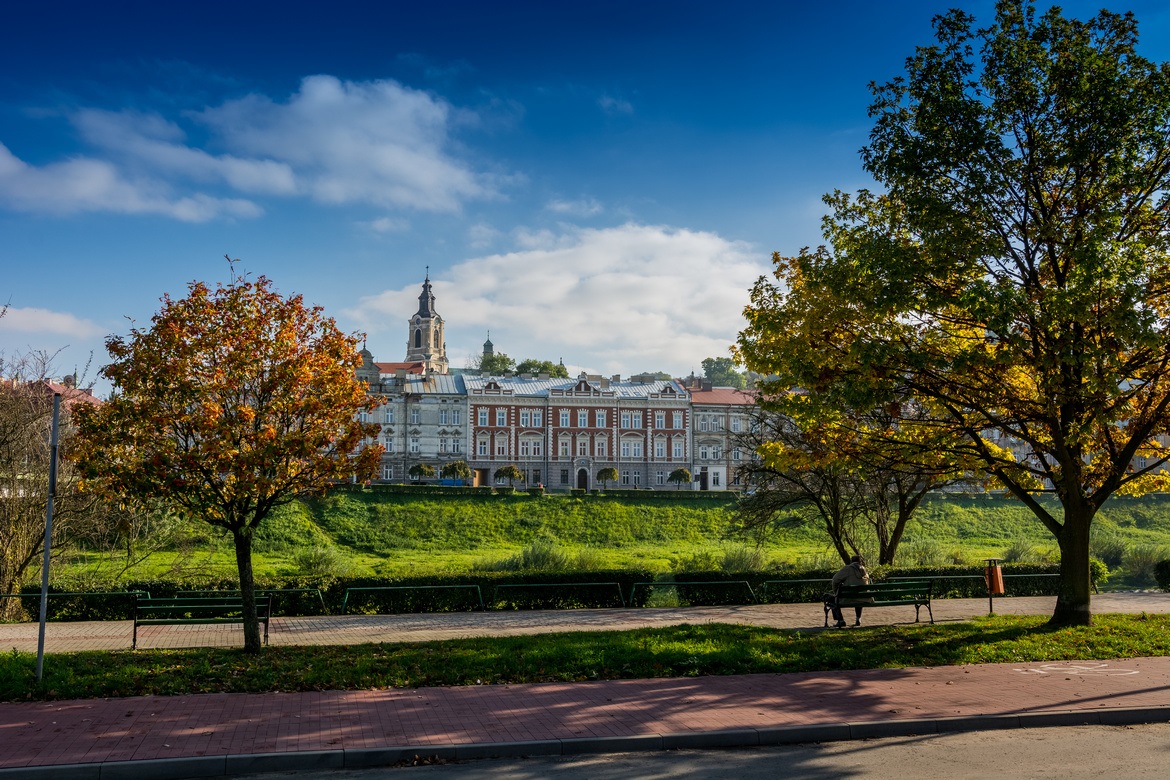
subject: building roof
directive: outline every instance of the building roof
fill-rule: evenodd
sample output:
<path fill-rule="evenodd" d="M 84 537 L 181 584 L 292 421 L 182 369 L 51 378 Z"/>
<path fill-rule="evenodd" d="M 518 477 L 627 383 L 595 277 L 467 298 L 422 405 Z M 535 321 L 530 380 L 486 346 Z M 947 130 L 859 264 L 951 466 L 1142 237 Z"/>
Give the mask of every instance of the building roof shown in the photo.
<path fill-rule="evenodd" d="M 407 362 L 375 362 L 374 364 L 381 374 L 395 375 L 399 370 L 404 370 L 409 374 L 422 374 L 425 370 L 425 363 L 421 361 L 411 361 Z"/>
<path fill-rule="evenodd" d="M 694 389 L 690 390 L 691 399 L 693 404 L 700 405 L 754 405 L 756 401 L 754 395 L 745 391 L 729 387 L 716 387 L 708 390 Z"/>
<path fill-rule="evenodd" d="M 407 376 L 404 382 L 395 386 L 395 392 L 413 395 L 466 395 L 467 391 L 463 377 L 459 375 L 431 373 L 425 376 L 412 374 Z"/>
<path fill-rule="evenodd" d="M 557 378 L 541 378 L 473 376 L 468 375 L 464 377 L 468 394 L 485 394 L 491 394 L 497 391 L 503 395 L 538 397 L 550 397 L 557 396 L 574 397 L 573 392 L 584 380 L 592 391 L 600 392 L 604 396 L 620 398 L 649 398 L 652 394 L 675 393 L 680 400 L 686 400 L 686 394 L 682 387 L 673 380 L 655 380 L 648 382 L 616 381 L 599 377 Z"/>

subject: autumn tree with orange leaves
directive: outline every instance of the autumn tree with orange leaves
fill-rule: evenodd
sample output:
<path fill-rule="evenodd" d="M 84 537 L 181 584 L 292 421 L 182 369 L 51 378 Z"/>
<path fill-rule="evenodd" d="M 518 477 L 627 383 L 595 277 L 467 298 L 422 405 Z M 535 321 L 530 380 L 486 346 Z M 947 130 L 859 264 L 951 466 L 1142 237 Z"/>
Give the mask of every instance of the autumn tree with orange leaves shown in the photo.
<path fill-rule="evenodd" d="M 300 295 L 284 298 L 263 275 L 253 282 L 241 276 L 213 290 L 201 282 L 192 282 L 184 299 L 165 297 L 149 328 L 131 330 L 129 337 L 111 336 L 105 344 L 114 362 L 101 370 L 116 388 L 109 402 L 78 414 L 79 440 L 76 455 L 82 465 L 86 488 L 112 499 L 132 503 L 162 500 L 187 517 L 227 530 L 233 537 L 245 612 L 245 651 L 261 650 L 251 552 L 255 531 L 273 509 L 298 497 L 321 492 L 336 481 L 373 477 L 382 449 L 372 442 L 380 428 L 360 419 L 380 403 L 354 375 L 360 361 L 356 337 L 344 335 L 319 306 L 307 307 Z"/>

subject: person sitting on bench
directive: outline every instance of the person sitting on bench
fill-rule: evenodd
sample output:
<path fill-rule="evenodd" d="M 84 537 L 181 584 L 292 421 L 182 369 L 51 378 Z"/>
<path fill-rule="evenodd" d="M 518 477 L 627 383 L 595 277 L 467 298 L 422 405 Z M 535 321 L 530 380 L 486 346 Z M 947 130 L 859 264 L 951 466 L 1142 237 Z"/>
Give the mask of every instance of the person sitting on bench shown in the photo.
<path fill-rule="evenodd" d="M 832 614 L 836 622 L 835 626 L 839 628 L 846 626 L 836 595 L 841 585 L 870 585 L 870 579 L 861 555 L 853 555 L 850 562 L 836 573 L 832 578 L 832 585 L 834 596 L 831 605 Z M 855 626 L 860 626 L 863 606 L 855 606 L 856 618 Z"/>

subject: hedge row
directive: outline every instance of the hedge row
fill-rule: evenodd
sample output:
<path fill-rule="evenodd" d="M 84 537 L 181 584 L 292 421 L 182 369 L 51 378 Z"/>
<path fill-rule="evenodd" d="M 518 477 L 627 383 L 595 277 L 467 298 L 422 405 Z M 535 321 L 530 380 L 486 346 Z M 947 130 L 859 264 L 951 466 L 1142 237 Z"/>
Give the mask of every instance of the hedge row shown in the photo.
<path fill-rule="evenodd" d="M 1170 560 L 1163 560 L 1156 563 L 1154 569 L 1155 580 L 1160 588 L 1165 591 L 1170 592 Z"/>
<path fill-rule="evenodd" d="M 673 489 L 665 490 L 617 488 L 584 490 L 576 488 L 558 491 L 545 487 L 480 486 L 476 487 L 427 484 L 379 484 L 367 485 L 338 485 L 335 490 L 346 492 L 366 492 L 387 495 L 426 496 L 480 496 L 526 494 L 533 496 L 554 495 L 597 498 L 651 499 L 664 501 L 677 500 L 729 503 L 737 499 L 738 493 L 732 492 L 677 490 Z"/>
<path fill-rule="evenodd" d="M 341 614 L 347 588 L 395 588 L 391 590 L 354 591 L 345 606 L 347 612 L 360 614 L 468 611 L 478 609 L 480 595 L 488 609 L 564 609 L 654 605 L 664 595 L 680 606 L 759 603 L 801 603 L 818 601 L 826 590 L 832 570 L 788 570 L 777 572 L 684 571 L 666 575 L 628 569 L 578 572 L 483 572 L 430 576 L 266 579 L 257 583 L 258 588 L 281 589 L 320 588 L 327 614 Z M 236 590 L 235 580 L 196 581 L 144 580 L 125 583 L 120 593 L 93 593 L 49 599 L 50 620 L 123 620 L 133 615 L 134 591 L 145 591 L 156 597 L 172 597 L 182 592 Z M 936 598 L 974 598 L 986 596 L 982 567 L 877 567 L 873 572 L 875 581 L 898 576 L 934 577 Z M 1055 595 L 1057 591 L 1056 565 L 1020 564 L 1004 566 L 1007 596 Z M 315 593 L 289 592 L 275 594 L 274 615 L 308 615 L 321 613 L 321 604 Z M 26 586 L 22 591 L 26 617 L 36 614 L 38 586 Z M 50 592 L 69 592 L 55 587 Z"/>

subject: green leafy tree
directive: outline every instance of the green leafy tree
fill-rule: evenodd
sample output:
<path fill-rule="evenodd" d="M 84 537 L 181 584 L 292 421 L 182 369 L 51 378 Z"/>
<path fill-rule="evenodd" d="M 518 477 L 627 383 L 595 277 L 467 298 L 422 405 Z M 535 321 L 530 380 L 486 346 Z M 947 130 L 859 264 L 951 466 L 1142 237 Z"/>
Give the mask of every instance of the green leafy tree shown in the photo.
<path fill-rule="evenodd" d="M 692 482 L 692 474 L 687 468 L 679 468 L 672 471 L 667 478 L 668 482 L 676 484 L 676 489 L 681 490 L 684 483 L 688 484 Z"/>
<path fill-rule="evenodd" d="M 702 360 L 701 364 L 704 372 L 704 377 L 715 386 L 743 389 L 745 385 L 745 376 L 735 369 L 735 359 L 723 357 L 709 357 Z"/>
<path fill-rule="evenodd" d="M 508 373 L 516 373 L 516 361 L 504 353 L 494 353 L 479 356 L 475 359 L 473 367 L 485 376 L 498 376 Z"/>
<path fill-rule="evenodd" d="M 497 469 L 494 473 L 495 480 L 507 479 L 510 486 L 514 486 L 515 481 L 524 481 L 524 474 L 515 464 L 509 464 Z"/>
<path fill-rule="evenodd" d="M 617 469 L 613 467 L 607 467 L 599 470 L 596 476 L 597 480 L 602 483 L 602 489 L 605 490 L 609 482 L 616 481 L 619 479 L 619 474 Z"/>
<path fill-rule="evenodd" d="M 440 474 L 442 478 L 447 479 L 470 481 L 472 478 L 472 473 L 468 463 L 464 460 L 458 460 L 445 464 L 442 468 Z"/>
<path fill-rule="evenodd" d="M 232 534 L 245 610 L 245 650 L 260 651 L 251 550 L 256 530 L 275 507 L 351 478 L 368 479 L 375 473 L 383 449 L 367 443 L 377 437 L 379 427 L 362 419 L 381 403 L 354 374 L 360 363 L 357 338 L 342 333 L 319 307 L 306 307 L 301 296 L 282 297 L 265 276 L 251 282 L 241 277 L 213 290 L 200 282 L 190 283 L 186 298 L 165 297 L 149 328 L 133 328 L 129 337 L 113 336 L 105 343 L 113 361 L 100 372 L 114 384 L 114 395 L 99 407 L 80 407 L 75 411 L 78 428 L 77 458 L 82 467 L 86 488 L 110 499 L 145 505 L 161 500 L 188 519 L 208 523 Z"/>
<path fill-rule="evenodd" d="M 411 466 L 408 471 L 409 476 L 416 480 L 423 479 L 429 479 L 434 478 L 436 471 L 432 465 L 423 463 L 416 463 Z"/>
<path fill-rule="evenodd" d="M 522 374 L 526 373 L 535 375 L 546 374 L 551 378 L 569 378 L 568 369 L 561 363 L 555 363 L 548 360 L 526 359 L 515 366 L 515 372 Z"/>
<path fill-rule="evenodd" d="M 1163 488 L 1166 452 L 1157 437 L 1170 431 L 1170 253 L 1170 66 L 1153 64 L 1138 55 L 1135 18 L 1103 11 L 1089 21 L 1066 20 L 1056 8 L 1038 16 L 1030 2 L 1000 2 L 992 25 L 977 32 L 971 16 L 956 10 L 935 18 L 936 45 L 920 48 L 907 62 L 906 76 L 874 88 L 874 127 L 862 155 L 865 167 L 886 192 L 828 195 L 827 246 L 776 259 L 778 283 L 761 279 L 754 289 L 739 347 L 748 368 L 765 375 L 781 369 L 822 403 L 842 409 L 877 408 L 909 396 L 955 434 L 952 451 L 979 460 L 986 472 L 1031 510 L 1056 539 L 1061 552 L 1059 593 L 1051 626 L 1091 623 L 1089 537 L 1094 516 L 1110 495 Z M 1040 492 L 1054 493 L 1060 509 L 1038 499 Z"/>

